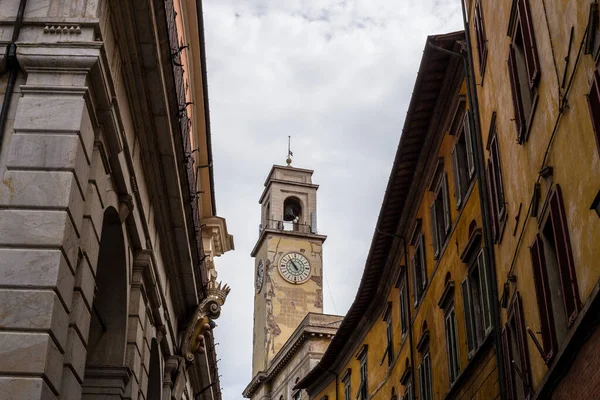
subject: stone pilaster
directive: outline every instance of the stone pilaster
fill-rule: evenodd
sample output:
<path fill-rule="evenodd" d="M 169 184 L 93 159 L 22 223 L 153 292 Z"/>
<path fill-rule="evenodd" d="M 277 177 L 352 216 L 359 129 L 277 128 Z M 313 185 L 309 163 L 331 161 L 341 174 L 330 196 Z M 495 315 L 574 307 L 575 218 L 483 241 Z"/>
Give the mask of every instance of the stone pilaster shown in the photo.
<path fill-rule="evenodd" d="M 82 261 L 81 238 L 85 228 L 83 215 L 95 137 L 89 110 L 87 79 L 92 66 L 98 61 L 100 52 L 98 44 L 45 46 L 19 45 L 18 61 L 27 74 L 26 83 L 20 87 L 23 96 L 18 99 L 12 137 L 2 145 L 9 147 L 0 169 L 3 173 L 0 183 L 0 327 L 0 392 L 9 398 L 52 399 L 60 396 L 61 387 L 72 394 L 74 382 L 82 381 L 85 364 L 85 333 L 89 326 L 89 306 L 82 291 L 74 295 L 73 290 Z"/>

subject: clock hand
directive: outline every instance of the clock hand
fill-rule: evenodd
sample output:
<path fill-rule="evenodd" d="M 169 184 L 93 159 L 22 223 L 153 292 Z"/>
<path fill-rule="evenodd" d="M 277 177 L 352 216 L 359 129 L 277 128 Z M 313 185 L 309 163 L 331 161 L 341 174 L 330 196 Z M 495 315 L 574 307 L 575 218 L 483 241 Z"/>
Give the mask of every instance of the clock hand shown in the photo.
<path fill-rule="evenodd" d="M 293 263 L 296 268 L 296 271 L 300 271 L 302 267 L 302 265 L 297 265 L 295 260 L 294 259 Z"/>

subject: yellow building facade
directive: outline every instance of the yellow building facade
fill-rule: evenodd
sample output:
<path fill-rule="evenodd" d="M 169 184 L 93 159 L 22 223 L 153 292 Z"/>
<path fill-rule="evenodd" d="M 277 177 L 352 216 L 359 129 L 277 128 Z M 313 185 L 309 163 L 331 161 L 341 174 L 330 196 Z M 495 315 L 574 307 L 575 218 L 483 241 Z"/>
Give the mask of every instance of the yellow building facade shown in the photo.
<path fill-rule="evenodd" d="M 465 34 L 459 32 L 428 38 L 395 160 L 357 296 L 321 361 L 297 386 L 306 390 L 309 399 L 319 399 L 494 399 L 499 397 L 499 382 L 496 355 L 500 340 L 494 327 L 498 320 L 493 300 L 495 281 L 485 244 L 488 240 L 483 227 L 482 215 L 480 154 L 476 152 L 479 141 L 474 126 L 461 47 Z"/>
<path fill-rule="evenodd" d="M 536 398 L 597 398 L 600 384 L 597 374 L 600 363 L 600 332 L 597 327 L 600 268 L 600 221 L 599 217 L 600 161 L 598 80 L 599 14 L 597 2 L 586 0 L 569 1 L 551 0 L 543 1 L 521 0 L 512 1 L 466 0 L 463 5 L 470 41 L 473 83 L 476 90 L 478 117 L 489 175 L 491 228 L 501 314 L 505 397 L 511 399 Z"/>
<path fill-rule="evenodd" d="M 298 385 L 310 399 L 548 399 L 590 399 L 598 397 L 600 358 L 600 279 L 600 70 L 600 10 L 597 1 L 462 0 L 465 33 L 429 36 L 361 283 L 354 302 L 319 364 Z"/>

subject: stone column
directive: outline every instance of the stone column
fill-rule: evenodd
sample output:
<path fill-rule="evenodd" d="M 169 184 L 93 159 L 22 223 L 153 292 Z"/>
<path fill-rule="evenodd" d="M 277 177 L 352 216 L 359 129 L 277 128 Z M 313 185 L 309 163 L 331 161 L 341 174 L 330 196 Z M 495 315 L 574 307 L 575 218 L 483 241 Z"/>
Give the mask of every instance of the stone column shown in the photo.
<path fill-rule="evenodd" d="M 90 116 L 87 81 L 90 70 L 99 59 L 100 49 L 97 43 L 73 44 L 19 45 L 18 61 L 27 74 L 26 84 L 21 86 L 22 96 L 18 101 L 12 138 L 3 144 L 9 147 L 0 183 L 0 397 L 11 399 L 54 399 L 60 396 L 63 379 L 74 384 L 82 381 L 85 364 L 85 323 L 90 324 L 82 299 L 72 300 L 78 265 L 82 264 L 81 237 L 86 228 L 83 218 L 86 193 L 95 136 Z M 79 287 L 93 287 L 93 275 L 83 278 L 78 275 Z M 68 315 L 74 311 L 85 314 L 80 318 Z"/>

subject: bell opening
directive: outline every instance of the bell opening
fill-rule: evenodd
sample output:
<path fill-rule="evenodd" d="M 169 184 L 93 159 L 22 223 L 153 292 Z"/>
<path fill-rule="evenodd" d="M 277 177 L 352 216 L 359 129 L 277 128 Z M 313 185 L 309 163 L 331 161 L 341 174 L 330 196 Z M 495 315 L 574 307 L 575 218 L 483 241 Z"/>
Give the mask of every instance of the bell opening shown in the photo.
<path fill-rule="evenodd" d="M 284 205 L 284 211 L 283 220 L 287 222 L 299 223 L 302 215 L 302 208 L 299 199 L 294 197 L 290 197 L 285 200 Z"/>

